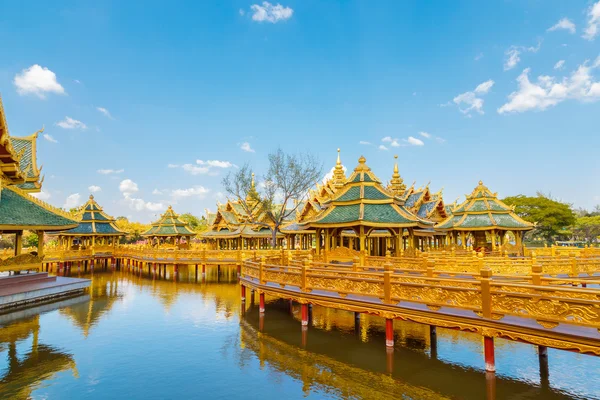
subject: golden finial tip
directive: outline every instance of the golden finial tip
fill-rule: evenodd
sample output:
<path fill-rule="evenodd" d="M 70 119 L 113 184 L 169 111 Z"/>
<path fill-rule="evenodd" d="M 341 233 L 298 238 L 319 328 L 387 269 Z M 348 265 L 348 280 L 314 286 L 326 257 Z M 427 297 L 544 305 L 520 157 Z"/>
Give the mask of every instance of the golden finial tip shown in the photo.
<path fill-rule="evenodd" d="M 397 161 L 398 158 L 398 155 L 394 155 L 394 157 Z"/>
<path fill-rule="evenodd" d="M 340 148 L 337 148 L 337 152 L 339 153 L 340 152 Z"/>
<path fill-rule="evenodd" d="M 92 200 L 94 199 L 94 196 L 91 194 L 90 193 L 89 199 Z"/>
<path fill-rule="evenodd" d="M 483 184 L 482 180 L 479 180 L 479 185 L 483 185 Z"/>
<path fill-rule="evenodd" d="M 366 159 L 365 157 L 361 155 L 358 161 L 359 161 L 360 164 L 362 164 L 366 163 Z"/>

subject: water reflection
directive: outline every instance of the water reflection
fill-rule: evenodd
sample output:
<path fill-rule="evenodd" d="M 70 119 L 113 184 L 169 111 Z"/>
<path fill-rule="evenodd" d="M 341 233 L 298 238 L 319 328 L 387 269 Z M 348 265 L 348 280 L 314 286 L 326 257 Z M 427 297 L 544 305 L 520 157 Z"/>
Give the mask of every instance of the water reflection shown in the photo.
<path fill-rule="evenodd" d="M 532 346 L 497 340 L 499 374 L 486 375 L 482 367 L 481 338 L 477 335 L 438 328 L 433 340 L 428 326 L 395 321 L 395 351 L 385 351 L 384 319 L 316 306 L 310 312 L 310 327 L 301 329 L 300 305 L 269 298 L 266 313 L 259 317 L 257 296 L 248 292 L 246 304 L 242 306 L 235 267 L 224 267 L 197 274 L 194 267 L 155 274 L 151 271 L 97 271 L 92 274 L 72 273 L 72 275 L 92 278 L 91 294 L 0 316 L 0 398 L 189 398 L 196 394 L 219 398 L 299 399 L 305 397 L 367 399 L 389 398 L 432 399 L 444 398 L 485 399 L 524 398 L 528 399 L 599 398 L 599 379 L 594 372 L 600 364 L 597 358 L 551 350 L 545 369 L 540 370 L 537 356 Z"/>

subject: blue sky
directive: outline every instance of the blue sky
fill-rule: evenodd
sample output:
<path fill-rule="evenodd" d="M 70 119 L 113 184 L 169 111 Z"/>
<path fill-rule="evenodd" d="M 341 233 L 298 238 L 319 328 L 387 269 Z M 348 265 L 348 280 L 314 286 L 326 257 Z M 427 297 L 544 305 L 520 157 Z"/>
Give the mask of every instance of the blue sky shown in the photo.
<path fill-rule="evenodd" d="M 171 203 L 177 211 L 201 214 L 222 198 L 221 178 L 233 167 L 249 162 L 259 174 L 265 171 L 268 153 L 280 146 L 287 152 L 303 151 L 316 153 L 328 169 L 335 164 L 336 148 L 342 148 L 342 162 L 351 170 L 361 154 L 384 182 L 390 179 L 394 154 L 398 154 L 401 175 L 407 183 L 430 184 L 433 191 L 443 187 L 447 203 L 471 191 L 480 178 L 501 196 L 542 191 L 588 209 L 600 203 L 599 173 L 600 57 L 600 1 L 464 1 L 431 3 L 418 1 L 290 1 L 268 3 L 248 1 L 190 2 L 122 2 L 118 1 L 62 2 L 32 1 L 3 3 L 0 15 L 0 87 L 11 135 L 28 135 L 46 125 L 39 140 L 38 157 L 46 176 L 42 198 L 59 207 L 81 204 L 92 191 L 108 213 L 148 222 Z"/>

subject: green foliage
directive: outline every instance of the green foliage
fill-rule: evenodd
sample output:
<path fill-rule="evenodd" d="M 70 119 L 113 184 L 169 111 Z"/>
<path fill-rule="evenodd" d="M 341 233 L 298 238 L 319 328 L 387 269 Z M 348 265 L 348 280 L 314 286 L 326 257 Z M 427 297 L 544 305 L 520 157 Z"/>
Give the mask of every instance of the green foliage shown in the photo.
<path fill-rule="evenodd" d="M 559 202 L 541 194 L 535 197 L 531 197 L 520 195 L 506 198 L 502 200 L 507 204 L 515 206 L 515 212 L 522 218 L 530 222 L 536 223 L 536 227 L 532 234 L 541 237 L 547 242 L 551 243 L 558 238 L 565 238 L 571 235 L 569 228 L 575 224 L 576 220 L 576 216 L 570 204 Z"/>
<path fill-rule="evenodd" d="M 24 231 L 23 240 L 23 246 L 26 247 L 38 247 L 39 239 L 37 233 L 29 231 Z"/>
<path fill-rule="evenodd" d="M 195 216 L 190 213 L 185 213 L 178 216 L 183 222 L 187 223 L 194 232 L 199 233 L 204 232 L 207 228 L 207 219 L 203 216 L 199 218 Z"/>
<path fill-rule="evenodd" d="M 579 240 L 590 242 L 596 242 L 600 234 L 600 214 L 596 215 L 578 217 L 573 228 L 573 232 L 575 237 Z"/>
<path fill-rule="evenodd" d="M 121 241 L 123 243 L 132 243 L 137 241 L 141 239 L 141 234 L 150 228 L 150 225 L 143 224 L 138 222 L 133 222 L 129 221 L 126 217 L 121 216 L 116 219 L 115 225 L 121 230 L 127 234 Z"/>

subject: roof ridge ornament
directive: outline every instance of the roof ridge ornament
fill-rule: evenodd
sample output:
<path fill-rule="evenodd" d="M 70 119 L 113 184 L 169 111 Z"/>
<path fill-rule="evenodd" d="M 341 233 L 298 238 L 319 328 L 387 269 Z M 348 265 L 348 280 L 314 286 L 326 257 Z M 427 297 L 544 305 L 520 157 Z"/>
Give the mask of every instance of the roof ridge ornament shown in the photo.
<path fill-rule="evenodd" d="M 394 155 L 395 162 L 392 177 L 390 181 L 389 187 L 392 192 L 397 196 L 402 196 L 406 189 L 406 185 L 405 185 L 403 180 L 399 173 L 398 162 L 398 155 Z"/>
<path fill-rule="evenodd" d="M 336 189 L 340 188 L 344 185 L 346 181 L 346 177 L 340 157 L 340 147 L 337 150 L 337 159 L 336 164 L 334 168 L 331 185 Z"/>

